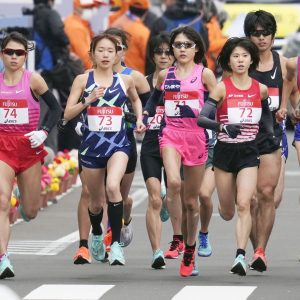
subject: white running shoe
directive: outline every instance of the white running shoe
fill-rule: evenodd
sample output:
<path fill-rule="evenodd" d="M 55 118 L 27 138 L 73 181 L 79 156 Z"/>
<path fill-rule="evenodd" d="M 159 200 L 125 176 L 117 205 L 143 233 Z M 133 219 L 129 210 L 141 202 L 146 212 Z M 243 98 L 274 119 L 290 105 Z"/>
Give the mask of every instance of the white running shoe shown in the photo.
<path fill-rule="evenodd" d="M 133 232 L 132 223 L 132 219 L 129 224 L 127 226 L 125 225 L 124 224 L 121 230 L 120 239 L 120 243 L 121 243 L 123 247 L 127 247 L 131 242 L 133 238 Z"/>

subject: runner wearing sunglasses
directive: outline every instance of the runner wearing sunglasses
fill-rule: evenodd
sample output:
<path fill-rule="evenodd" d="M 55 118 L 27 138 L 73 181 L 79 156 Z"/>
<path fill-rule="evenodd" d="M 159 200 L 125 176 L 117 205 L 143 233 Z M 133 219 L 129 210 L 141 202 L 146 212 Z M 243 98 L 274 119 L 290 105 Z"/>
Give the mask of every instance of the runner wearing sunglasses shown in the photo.
<path fill-rule="evenodd" d="M 258 172 L 257 191 L 251 205 L 252 223 L 251 239 L 254 250 L 254 255 L 249 267 L 261 272 L 267 270 L 267 263 L 265 254 L 265 250 L 272 230 L 275 219 L 275 210 L 279 205 L 282 198 L 284 183 L 285 162 L 287 158 L 287 144 L 284 143 L 283 135 L 285 135 L 284 127 L 284 123 L 278 124 L 275 119 L 275 115 L 279 108 L 281 103 L 283 81 L 286 75 L 286 61 L 288 60 L 272 50 L 277 27 L 276 21 L 273 15 L 268 12 L 261 10 L 248 13 L 244 22 L 244 30 L 245 34 L 258 48 L 259 52 L 260 62 L 255 69 L 251 70 L 249 75 L 253 78 L 264 84 L 268 87 L 269 98 L 269 105 L 273 118 L 274 135 L 270 135 L 265 129 L 261 121 L 257 141 L 260 157 L 260 166 Z"/>
<path fill-rule="evenodd" d="M 157 81 L 155 88 L 145 108 L 144 114 L 145 118 L 154 116 L 156 111 L 157 104 L 162 94 L 164 94 L 165 114 L 161 129 L 159 140 L 161 153 L 167 176 L 168 196 L 171 201 L 180 201 L 181 180 L 180 171 L 181 165 L 183 165 L 184 177 L 184 189 L 182 203 L 187 214 L 185 228 L 188 230 L 184 236 L 185 244 L 185 248 L 183 258 L 180 267 L 180 275 L 185 277 L 192 275 L 195 265 L 195 252 L 197 228 L 199 220 L 199 203 L 198 198 L 200 185 L 204 172 L 205 163 L 207 159 L 207 139 L 206 132 L 197 126 L 197 117 L 204 103 L 204 93 L 207 89 L 212 92 L 216 85 L 216 80 L 212 71 L 204 67 L 202 63 L 205 50 L 200 36 L 195 30 L 190 27 L 181 27 L 171 32 L 170 49 L 176 60 L 176 66 L 160 72 Z"/>
<path fill-rule="evenodd" d="M 19 208 L 20 213 L 24 220 L 28 221 L 35 218 L 40 207 L 41 177 L 41 165 L 47 153 L 44 149 L 43 143 L 46 139 L 49 132 L 56 124 L 60 115 L 61 111 L 57 101 L 49 89 L 43 78 L 39 74 L 30 72 L 24 69 L 24 64 L 27 58 L 27 52 L 33 49 L 24 36 L 17 32 L 13 32 L 4 38 L 1 44 L 1 58 L 4 64 L 4 72 L 0 74 L 0 189 L 1 193 L 0 204 L 0 279 L 14 277 L 14 271 L 7 252 L 7 247 L 10 235 L 9 218 L 10 201 L 14 180 L 16 175 L 21 197 Z M 49 108 L 48 116 L 43 122 L 41 126 L 38 125 L 40 116 L 40 100 L 44 100 Z"/>

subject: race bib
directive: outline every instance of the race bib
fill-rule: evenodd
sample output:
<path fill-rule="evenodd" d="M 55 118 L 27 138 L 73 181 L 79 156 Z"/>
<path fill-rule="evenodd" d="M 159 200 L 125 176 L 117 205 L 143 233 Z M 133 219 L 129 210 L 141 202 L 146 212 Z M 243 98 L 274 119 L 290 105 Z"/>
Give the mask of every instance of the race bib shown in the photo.
<path fill-rule="evenodd" d="M 160 125 L 163 117 L 164 111 L 164 106 L 157 106 L 156 109 L 156 113 L 154 117 L 149 117 L 148 120 L 149 130 L 158 130 L 160 129 Z"/>
<path fill-rule="evenodd" d="M 87 109 L 88 123 L 88 127 L 90 131 L 116 132 L 120 131 L 121 130 L 122 120 L 123 115 L 122 110 L 120 107 L 90 107 Z"/>
<path fill-rule="evenodd" d="M 238 99 L 234 98 L 232 98 L 227 101 L 228 113 L 228 120 L 230 124 L 236 124 L 240 123 L 251 124 L 256 124 L 260 121 L 261 115 L 261 100 L 258 98 L 254 98 L 258 96 L 254 95 L 254 93 L 252 98 L 248 96 L 252 96 L 252 95 L 248 95 L 247 99 L 243 98 Z"/>
<path fill-rule="evenodd" d="M 279 107 L 279 88 L 276 88 L 268 87 L 269 99 L 268 104 L 269 102 L 269 107 L 271 111 L 277 110 Z"/>
<path fill-rule="evenodd" d="M 165 111 L 167 116 L 170 117 L 180 117 L 180 113 L 179 109 L 176 105 L 187 105 L 191 108 L 198 109 L 200 108 L 199 101 L 199 97 L 198 92 L 193 91 L 195 92 L 166 92 L 165 95 Z"/>
<path fill-rule="evenodd" d="M 0 124 L 27 124 L 29 123 L 29 119 L 28 106 L 27 100 L 0 100 Z"/>

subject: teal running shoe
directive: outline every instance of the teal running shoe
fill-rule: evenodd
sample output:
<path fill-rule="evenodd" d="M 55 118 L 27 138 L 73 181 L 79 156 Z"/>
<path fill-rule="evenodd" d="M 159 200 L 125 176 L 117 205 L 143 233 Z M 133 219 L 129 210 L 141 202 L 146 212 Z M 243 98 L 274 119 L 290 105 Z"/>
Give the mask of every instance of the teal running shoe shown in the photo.
<path fill-rule="evenodd" d="M 0 279 L 11 278 L 15 276 L 12 265 L 11 264 L 9 258 L 7 254 L 4 254 L 1 259 L 0 264 Z"/>
<path fill-rule="evenodd" d="M 165 269 L 165 265 L 166 265 L 164 258 L 164 254 L 162 250 L 158 249 L 157 249 L 154 254 L 153 256 L 152 263 L 151 267 L 155 269 Z"/>
<path fill-rule="evenodd" d="M 169 218 L 169 214 L 168 211 L 166 204 L 166 193 L 165 189 L 162 188 L 161 191 L 162 206 L 160 212 L 160 218 L 162 222 L 166 222 Z"/>
<path fill-rule="evenodd" d="M 191 276 L 198 276 L 199 275 L 199 271 L 198 264 L 196 260 L 194 260 L 194 266 L 193 270 L 191 274 Z"/>
<path fill-rule="evenodd" d="M 234 263 L 231 269 L 230 273 L 239 275 L 240 276 L 246 276 L 246 272 L 247 268 L 245 260 L 245 257 L 241 254 L 239 254 L 235 259 Z"/>
<path fill-rule="evenodd" d="M 124 254 L 123 250 L 120 244 L 117 241 L 113 243 L 110 248 L 109 263 L 111 265 L 125 265 L 125 261 Z"/>
<path fill-rule="evenodd" d="M 207 257 L 211 256 L 212 252 L 212 248 L 210 244 L 209 237 L 208 233 L 206 234 L 199 232 L 198 238 L 199 242 L 198 251 L 198 256 L 203 257 Z"/>
<path fill-rule="evenodd" d="M 103 262 L 107 261 L 106 260 L 106 256 L 105 247 L 103 241 L 103 234 L 99 235 L 92 235 L 92 239 L 91 248 L 92 256 L 95 260 Z"/>

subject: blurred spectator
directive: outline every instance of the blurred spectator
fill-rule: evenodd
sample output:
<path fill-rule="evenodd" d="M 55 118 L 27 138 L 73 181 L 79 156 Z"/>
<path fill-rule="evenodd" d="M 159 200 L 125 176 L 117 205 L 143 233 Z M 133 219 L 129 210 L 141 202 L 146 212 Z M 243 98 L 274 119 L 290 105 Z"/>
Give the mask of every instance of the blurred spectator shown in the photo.
<path fill-rule="evenodd" d="M 39 70 L 46 81 L 50 89 L 54 88 L 54 83 L 52 71 L 56 65 L 61 63 L 63 61 L 67 60 L 69 53 L 68 49 L 69 41 L 64 31 L 64 25 L 58 12 L 52 8 L 54 4 L 54 0 L 34 0 L 33 19 L 33 28 L 40 38 L 43 45 L 41 51 L 36 51 L 36 70 Z M 56 152 L 58 149 L 57 131 L 55 127 L 49 134 L 45 144 L 51 148 Z M 46 64 L 41 63 L 41 58 L 47 48 L 49 48 L 52 60 L 48 67 L 44 69 L 41 67 Z M 60 101 L 66 101 L 69 91 L 67 85 L 64 89 L 58 89 Z M 42 100 L 41 105 L 41 120 L 47 117 L 48 108 Z M 63 78 L 58 78 L 63 82 Z M 38 48 L 38 42 L 36 47 Z"/>
<path fill-rule="evenodd" d="M 71 52 L 78 56 L 81 60 L 85 69 L 91 69 L 92 65 L 89 55 L 89 50 L 90 44 L 94 34 L 91 28 L 90 21 L 96 11 L 96 6 L 93 1 L 88 2 L 79 0 L 73 0 L 73 13 L 66 18 L 64 22 L 65 27 L 65 31 L 69 39 L 70 43 L 70 48 Z"/>
<path fill-rule="evenodd" d="M 288 37 L 287 38 L 287 43 L 283 48 L 283 56 L 287 57 L 288 58 L 295 57 L 299 55 L 300 55 L 300 27 L 299 27 L 296 33 Z"/>
<path fill-rule="evenodd" d="M 201 36 L 203 40 L 206 50 L 209 46 L 208 35 L 208 31 L 202 19 L 202 0 L 164 0 L 163 4 L 166 8 L 162 16 L 157 19 L 152 26 L 150 34 L 150 38 L 159 34 L 160 32 L 165 31 L 169 32 L 178 27 L 183 26 L 190 26 L 194 28 Z M 154 70 L 154 66 L 150 58 L 147 55 L 146 66 L 146 74 L 151 74 Z"/>
<path fill-rule="evenodd" d="M 147 12 L 150 6 L 149 0 L 129 0 L 129 10 L 125 14 L 121 16 L 112 23 L 111 26 L 112 27 L 120 28 L 128 33 L 130 37 L 128 45 L 128 49 L 125 55 L 125 62 L 126 66 L 130 67 L 144 74 L 145 74 L 145 70 L 146 50 L 148 39 L 150 34 L 150 30 L 143 24 L 143 18 Z"/>
<path fill-rule="evenodd" d="M 211 70 L 215 72 L 216 76 L 221 75 L 221 70 L 216 69 L 217 65 L 216 63 L 218 55 L 223 47 L 227 40 L 227 37 L 223 36 L 221 29 L 220 23 L 219 21 L 217 8 L 214 1 L 210 0 L 202 0 L 203 8 L 202 6 L 203 16 L 203 20 L 205 23 L 208 30 L 208 34 L 209 46 L 206 55 L 207 65 Z M 223 18 L 221 22 L 226 22 Z"/>

